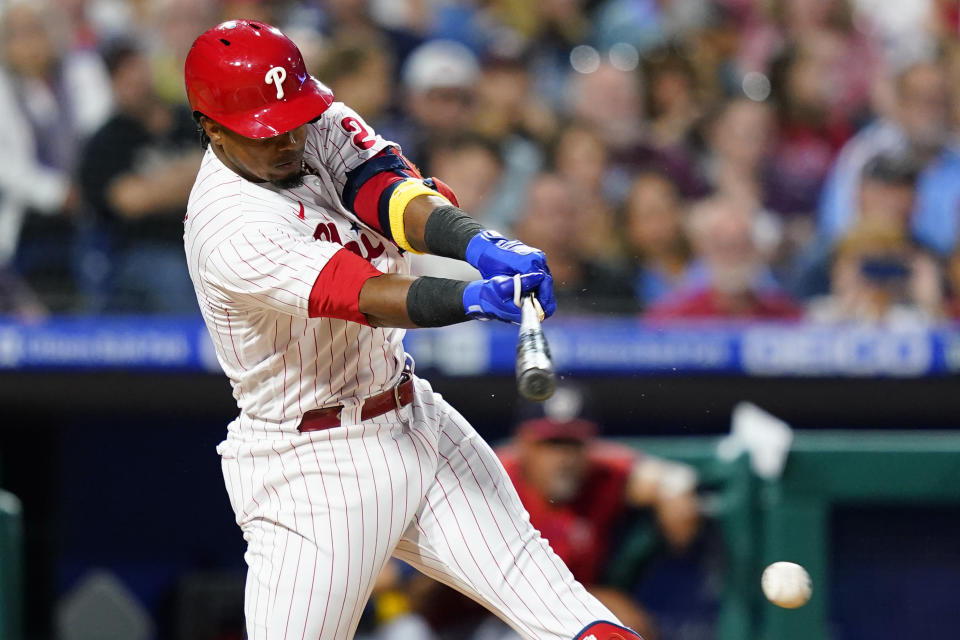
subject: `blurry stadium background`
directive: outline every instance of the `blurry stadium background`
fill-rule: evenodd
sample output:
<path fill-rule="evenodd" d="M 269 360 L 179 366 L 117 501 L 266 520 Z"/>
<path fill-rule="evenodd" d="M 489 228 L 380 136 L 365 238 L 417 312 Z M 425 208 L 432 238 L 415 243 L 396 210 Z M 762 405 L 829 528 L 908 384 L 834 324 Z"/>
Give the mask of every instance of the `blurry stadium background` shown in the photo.
<path fill-rule="evenodd" d="M 960 49 L 958 0 L 7 0 L 0 4 L 0 488 L 0 638 L 98 638 L 204 640 L 240 638 L 244 543 L 231 515 L 214 449 L 236 409 L 199 317 L 182 257 L 181 219 L 200 153 L 182 87 L 182 60 L 196 35 L 225 18 L 256 18 L 281 26 L 303 49 L 309 69 L 429 174 L 442 177 L 481 221 L 547 251 L 558 286 L 561 310 L 546 328 L 559 371 L 589 394 L 605 435 L 698 466 L 710 525 L 685 557 L 623 562 L 620 579 L 656 615 L 665 639 L 853 640 L 879 637 L 960 638 L 960 329 Z M 508 437 L 519 412 L 513 378 L 515 329 L 474 323 L 407 336 L 421 372 L 493 442 Z M 814 599 L 800 611 L 782 611 L 761 600 L 758 574 L 769 561 L 802 562 L 814 575 Z M 791 425 L 794 439 L 782 473 L 765 458 L 764 417 L 740 402 L 749 401 Z M 455 264 L 427 260 L 416 267 L 434 274 L 463 274 Z M 738 405 L 753 421 L 726 440 Z"/>

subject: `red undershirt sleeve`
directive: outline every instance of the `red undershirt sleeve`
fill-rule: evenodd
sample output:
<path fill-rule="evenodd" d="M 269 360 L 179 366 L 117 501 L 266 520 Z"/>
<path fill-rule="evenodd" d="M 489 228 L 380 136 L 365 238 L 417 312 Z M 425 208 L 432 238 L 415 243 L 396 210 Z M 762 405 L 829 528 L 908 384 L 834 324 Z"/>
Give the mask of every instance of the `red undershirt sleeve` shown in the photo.
<path fill-rule="evenodd" d="M 385 275 L 362 258 L 346 249 L 339 249 L 324 266 L 317 277 L 309 296 L 308 311 L 309 317 L 325 317 L 341 319 L 369 326 L 366 316 L 359 309 L 359 294 L 364 283 L 370 278 Z"/>

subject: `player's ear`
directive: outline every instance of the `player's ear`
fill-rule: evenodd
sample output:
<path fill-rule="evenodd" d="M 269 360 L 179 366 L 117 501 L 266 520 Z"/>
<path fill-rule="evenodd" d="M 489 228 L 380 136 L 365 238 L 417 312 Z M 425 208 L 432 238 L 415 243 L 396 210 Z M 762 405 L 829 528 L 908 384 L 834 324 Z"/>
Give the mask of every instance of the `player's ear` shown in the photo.
<path fill-rule="evenodd" d="M 214 143 L 219 145 L 222 144 L 223 134 L 223 128 L 219 123 L 204 115 L 200 115 L 199 118 L 200 125 L 210 140 Z"/>

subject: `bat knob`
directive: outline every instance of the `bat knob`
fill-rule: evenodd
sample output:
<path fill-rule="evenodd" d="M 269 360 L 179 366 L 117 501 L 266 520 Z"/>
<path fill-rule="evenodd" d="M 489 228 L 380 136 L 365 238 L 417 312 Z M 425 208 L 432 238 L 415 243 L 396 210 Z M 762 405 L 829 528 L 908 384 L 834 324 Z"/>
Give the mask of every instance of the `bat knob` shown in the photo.
<path fill-rule="evenodd" d="M 551 397 L 555 390 L 556 386 L 556 377 L 553 371 L 536 368 L 531 368 L 519 373 L 517 379 L 518 390 L 522 396 L 530 400 L 541 402 Z"/>

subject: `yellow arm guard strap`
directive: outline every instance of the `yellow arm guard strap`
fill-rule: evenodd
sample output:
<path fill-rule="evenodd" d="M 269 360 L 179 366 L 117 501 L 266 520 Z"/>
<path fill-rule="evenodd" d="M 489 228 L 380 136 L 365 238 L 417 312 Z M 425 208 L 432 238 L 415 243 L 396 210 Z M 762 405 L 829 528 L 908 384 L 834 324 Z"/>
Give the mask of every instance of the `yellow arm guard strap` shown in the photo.
<path fill-rule="evenodd" d="M 414 249 L 407 240 L 404 229 L 404 213 L 406 208 L 413 199 L 422 195 L 429 195 L 438 197 L 449 202 L 445 197 L 435 190 L 423 184 L 422 180 L 410 178 L 399 182 L 391 194 L 388 207 L 391 234 L 396 243 L 404 250 L 414 253 L 424 253 Z"/>

